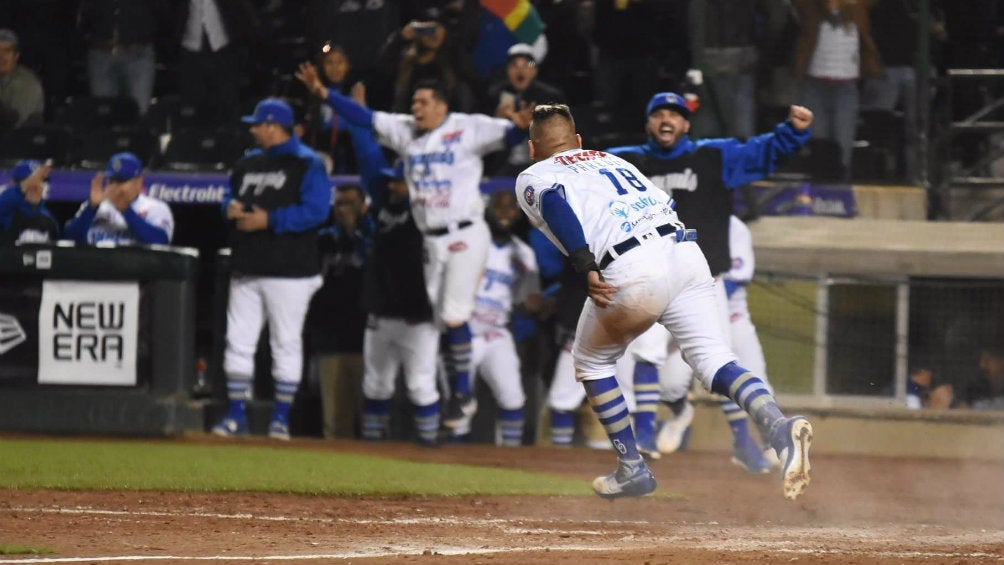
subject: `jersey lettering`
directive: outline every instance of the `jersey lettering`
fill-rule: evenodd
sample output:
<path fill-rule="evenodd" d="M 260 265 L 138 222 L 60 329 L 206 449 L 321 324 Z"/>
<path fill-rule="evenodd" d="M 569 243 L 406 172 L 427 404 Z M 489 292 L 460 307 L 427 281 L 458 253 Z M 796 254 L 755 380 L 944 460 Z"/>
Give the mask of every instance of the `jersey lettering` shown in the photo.
<path fill-rule="evenodd" d="M 670 194 L 673 190 L 684 190 L 690 192 L 696 191 L 698 186 L 698 176 L 692 169 L 686 168 L 683 172 L 660 175 L 654 175 L 649 177 L 653 184 Z"/>
<path fill-rule="evenodd" d="M 253 195 L 258 196 L 268 189 L 277 190 L 285 185 L 287 178 L 284 171 L 276 171 L 274 172 L 249 172 L 245 174 L 242 180 L 241 186 L 238 192 L 240 196 L 244 196 L 248 191 L 253 189 Z"/>

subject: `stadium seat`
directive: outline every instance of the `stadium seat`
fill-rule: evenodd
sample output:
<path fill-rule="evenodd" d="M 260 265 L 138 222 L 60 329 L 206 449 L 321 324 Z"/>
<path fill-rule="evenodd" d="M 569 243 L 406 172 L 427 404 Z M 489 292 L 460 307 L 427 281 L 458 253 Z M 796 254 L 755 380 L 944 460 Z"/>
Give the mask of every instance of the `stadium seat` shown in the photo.
<path fill-rule="evenodd" d="M 73 136 L 70 130 L 64 126 L 52 125 L 43 125 L 39 126 L 16 128 L 0 138 L 0 164 L 10 167 L 23 159 L 36 159 L 41 160 L 52 159 L 55 166 L 67 166 L 71 164 L 71 158 L 73 150 Z"/>
<path fill-rule="evenodd" d="M 137 155 L 148 168 L 157 149 L 157 137 L 150 131 L 140 127 L 125 129 L 98 129 L 79 135 L 79 148 L 75 160 L 75 166 L 85 169 L 95 170 L 104 168 L 110 156 L 119 152 L 128 151 Z"/>
<path fill-rule="evenodd" d="M 827 139 L 811 139 L 799 152 L 788 159 L 770 177 L 776 179 L 794 178 L 802 180 L 810 179 L 820 181 L 826 181 L 843 180 L 845 177 L 840 158 L 840 147 L 835 141 Z"/>
<path fill-rule="evenodd" d="M 78 132 L 88 128 L 128 127 L 137 124 L 139 120 L 139 111 L 135 100 L 129 97 L 99 97 L 84 96 L 72 98 L 60 111 L 60 115 L 56 117 L 57 122 L 68 126 Z"/>
<path fill-rule="evenodd" d="M 157 162 L 157 168 L 176 171 L 221 171 L 229 169 L 238 158 L 242 156 L 246 148 L 245 141 L 238 132 L 231 130 L 191 128 L 174 131 L 164 152 Z"/>

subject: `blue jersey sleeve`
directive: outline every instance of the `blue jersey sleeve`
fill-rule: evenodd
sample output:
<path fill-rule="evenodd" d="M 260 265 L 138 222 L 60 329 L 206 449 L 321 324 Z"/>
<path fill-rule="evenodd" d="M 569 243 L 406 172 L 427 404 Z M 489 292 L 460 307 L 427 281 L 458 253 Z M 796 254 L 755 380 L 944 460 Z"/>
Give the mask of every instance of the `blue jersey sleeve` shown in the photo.
<path fill-rule="evenodd" d="M 774 171 L 783 159 L 794 154 L 807 143 L 811 136 L 811 129 L 801 131 L 795 130 L 788 121 L 779 124 L 772 132 L 750 138 L 744 143 L 732 138 L 699 140 L 696 145 L 716 147 L 722 151 L 722 180 L 728 188 L 736 188 L 764 178 Z"/>
<path fill-rule="evenodd" d="M 541 203 L 541 213 L 550 230 L 566 250 L 570 253 L 587 245 L 581 223 L 567 202 L 557 190 L 549 190 L 543 195 Z"/>
<path fill-rule="evenodd" d="M 528 236 L 528 241 L 535 254 L 538 264 L 540 270 L 540 274 L 544 280 L 552 280 L 560 276 L 563 271 L 565 259 L 560 250 L 538 229 L 534 228 L 529 231 Z"/>
<path fill-rule="evenodd" d="M 16 210 L 23 207 L 26 202 L 20 188 L 16 185 L 11 185 L 0 193 L 0 229 L 6 230 L 11 227 Z"/>
<path fill-rule="evenodd" d="M 302 181 L 300 201 L 295 204 L 274 209 L 269 212 L 269 226 L 277 234 L 306 231 L 321 225 L 329 216 L 332 199 L 332 191 L 330 183 L 320 159 L 313 156 Z"/>
<path fill-rule="evenodd" d="M 92 224 L 98 208 L 91 206 L 88 201 L 77 214 L 74 218 L 70 219 L 66 224 L 64 232 L 65 237 L 81 244 L 87 244 L 87 234 Z"/>
<path fill-rule="evenodd" d="M 342 117 L 352 124 L 362 127 L 372 127 L 373 123 L 373 111 L 359 104 L 350 98 L 338 92 L 335 89 L 329 88 L 326 102 Z"/>
<path fill-rule="evenodd" d="M 358 166 L 361 184 L 369 193 L 372 200 L 377 201 L 380 197 L 385 184 L 380 176 L 380 170 L 389 166 L 381 146 L 376 140 L 373 130 L 369 127 L 361 127 L 347 122 L 346 126 L 351 138 Z"/>
<path fill-rule="evenodd" d="M 131 206 L 126 208 L 122 214 L 131 232 L 136 235 L 139 240 L 146 244 L 169 244 L 170 240 L 166 231 L 152 224 L 135 212 Z"/>

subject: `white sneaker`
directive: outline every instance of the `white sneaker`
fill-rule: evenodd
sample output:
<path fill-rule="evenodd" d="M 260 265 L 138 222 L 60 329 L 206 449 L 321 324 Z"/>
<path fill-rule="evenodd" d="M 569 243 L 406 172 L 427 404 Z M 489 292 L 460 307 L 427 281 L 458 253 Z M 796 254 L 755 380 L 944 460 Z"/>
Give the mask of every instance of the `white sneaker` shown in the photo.
<path fill-rule="evenodd" d="M 681 446 L 686 432 L 692 423 L 694 416 L 694 410 L 691 402 L 685 402 L 683 410 L 677 415 L 665 420 L 657 435 L 656 442 L 656 446 L 659 452 L 663 454 L 667 454 L 675 452 L 679 450 Z"/>

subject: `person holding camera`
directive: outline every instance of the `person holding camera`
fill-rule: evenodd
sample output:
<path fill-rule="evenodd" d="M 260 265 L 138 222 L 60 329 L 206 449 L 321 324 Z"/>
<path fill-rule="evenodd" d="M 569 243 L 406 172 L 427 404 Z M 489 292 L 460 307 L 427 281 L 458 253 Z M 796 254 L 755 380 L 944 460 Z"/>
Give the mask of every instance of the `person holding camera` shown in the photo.
<path fill-rule="evenodd" d="M 285 101 L 267 97 L 258 103 L 253 113 L 243 118 L 260 149 L 253 150 L 235 164 L 222 208 L 231 228 L 231 269 L 224 364 L 229 402 L 228 412 L 212 430 L 214 434 L 228 437 L 249 435 L 245 403 L 251 398 L 255 351 L 263 325 L 268 321 L 275 388 L 274 410 L 268 430 L 270 438 L 290 440 L 289 413 L 302 376 L 302 331 L 310 299 L 322 285 L 317 231 L 329 216 L 332 198 L 331 186 L 320 157 L 293 134 L 294 121 L 292 108 Z"/>
<path fill-rule="evenodd" d="M 142 174 L 143 164 L 134 153 L 123 152 L 112 155 L 104 172 L 99 172 L 92 178 L 89 199 L 82 204 L 75 217 L 68 221 L 65 227 L 65 238 L 80 244 L 95 244 L 105 242 L 120 244 L 169 244 L 173 236 L 174 222 L 172 212 L 166 203 L 145 194 Z"/>

